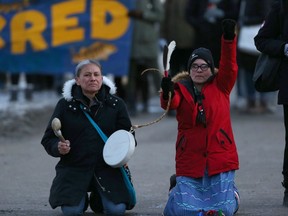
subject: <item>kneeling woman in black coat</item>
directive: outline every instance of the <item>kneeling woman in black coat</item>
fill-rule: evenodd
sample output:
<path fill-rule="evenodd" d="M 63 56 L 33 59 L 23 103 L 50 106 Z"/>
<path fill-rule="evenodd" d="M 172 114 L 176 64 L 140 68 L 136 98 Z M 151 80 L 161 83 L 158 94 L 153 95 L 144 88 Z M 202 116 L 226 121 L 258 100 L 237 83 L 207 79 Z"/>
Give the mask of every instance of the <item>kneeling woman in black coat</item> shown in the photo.
<path fill-rule="evenodd" d="M 88 113 L 101 129 L 107 137 L 116 131 L 122 129 L 129 131 L 132 125 L 125 104 L 121 98 L 114 96 L 116 89 L 113 83 L 106 77 L 102 75 L 101 65 L 96 60 L 84 60 L 77 65 L 75 79 L 67 81 L 64 85 L 63 92 L 63 98 L 59 100 L 52 115 L 41 142 L 48 154 L 54 157 L 59 157 L 60 160 L 56 166 L 56 175 L 51 188 L 49 201 L 52 208 L 60 206 L 64 215 L 82 215 L 88 207 L 88 192 L 91 192 L 90 197 L 90 206 L 94 212 L 103 212 L 108 215 L 124 215 L 126 210 L 132 209 L 136 203 L 135 196 L 135 192 L 129 193 L 122 175 L 120 168 L 113 168 L 107 165 L 103 158 L 103 152 L 104 142 L 99 134 L 94 127 L 89 121 L 84 112 Z M 66 141 L 62 141 L 55 135 L 51 126 L 51 122 L 55 117 L 59 119 L 61 123 L 61 132 Z"/>

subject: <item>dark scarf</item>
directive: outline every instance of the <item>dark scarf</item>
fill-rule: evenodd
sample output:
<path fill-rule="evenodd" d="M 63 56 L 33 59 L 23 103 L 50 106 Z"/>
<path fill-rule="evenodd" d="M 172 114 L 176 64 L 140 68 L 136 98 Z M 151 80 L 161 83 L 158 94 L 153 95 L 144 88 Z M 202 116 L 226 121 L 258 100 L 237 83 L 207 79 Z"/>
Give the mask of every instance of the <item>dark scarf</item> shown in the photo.
<path fill-rule="evenodd" d="M 190 79 L 186 80 L 180 81 L 181 84 L 185 86 L 185 87 L 189 92 L 192 96 L 197 107 L 197 114 L 196 123 L 201 124 L 205 127 L 207 126 L 206 117 L 204 108 L 203 103 L 203 99 L 205 99 L 204 95 L 197 89 L 192 81 L 191 77 Z"/>

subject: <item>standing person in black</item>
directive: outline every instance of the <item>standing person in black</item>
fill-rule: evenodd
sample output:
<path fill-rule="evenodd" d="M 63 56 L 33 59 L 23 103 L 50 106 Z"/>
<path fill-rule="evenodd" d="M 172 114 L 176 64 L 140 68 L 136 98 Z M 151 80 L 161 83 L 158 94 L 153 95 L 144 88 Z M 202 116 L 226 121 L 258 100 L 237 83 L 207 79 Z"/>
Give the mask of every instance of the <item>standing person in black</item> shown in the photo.
<path fill-rule="evenodd" d="M 235 20 L 238 20 L 239 8 L 239 0 L 189 0 L 187 6 L 186 13 L 186 18 L 189 24 L 194 28 L 197 33 L 196 40 L 196 44 L 200 47 L 204 47 L 208 48 L 212 52 L 215 64 L 215 67 L 219 67 L 218 63 L 220 62 L 221 38 L 222 34 L 221 29 L 221 21 L 227 18 Z"/>
<path fill-rule="evenodd" d="M 258 50 L 269 55 L 277 57 L 282 58 L 282 63 L 280 67 L 279 92 L 278 93 L 278 104 L 283 105 L 284 115 L 285 137 L 285 145 L 283 165 L 283 170 L 282 172 L 284 179 L 282 183 L 285 189 L 284 194 L 283 205 L 288 207 L 288 84 L 287 86 L 288 80 L 288 14 L 287 16 L 288 8 L 288 0 L 279 0 L 274 3 L 270 11 L 266 17 L 264 22 L 258 33 L 254 39 L 255 44 Z"/>

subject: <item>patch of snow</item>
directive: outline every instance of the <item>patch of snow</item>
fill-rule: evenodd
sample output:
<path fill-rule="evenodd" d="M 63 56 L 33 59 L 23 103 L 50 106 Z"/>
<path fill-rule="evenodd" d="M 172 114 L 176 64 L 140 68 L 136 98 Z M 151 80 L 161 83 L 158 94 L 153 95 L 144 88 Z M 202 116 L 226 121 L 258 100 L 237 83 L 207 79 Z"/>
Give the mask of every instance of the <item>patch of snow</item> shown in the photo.
<path fill-rule="evenodd" d="M 13 102 L 9 101 L 10 97 L 9 93 L 4 91 L 3 91 L 1 92 L 0 93 L 0 111 L 1 113 L 6 112 L 13 113 L 16 115 L 23 115 L 28 110 L 33 110 L 37 109 L 39 110 L 43 108 L 51 106 L 55 106 L 57 102 L 60 98 L 62 96 L 58 95 L 55 91 L 45 91 L 33 92 L 32 99 L 31 101 L 27 101 L 24 96 L 24 92 L 20 91 L 18 96 L 18 100 Z"/>

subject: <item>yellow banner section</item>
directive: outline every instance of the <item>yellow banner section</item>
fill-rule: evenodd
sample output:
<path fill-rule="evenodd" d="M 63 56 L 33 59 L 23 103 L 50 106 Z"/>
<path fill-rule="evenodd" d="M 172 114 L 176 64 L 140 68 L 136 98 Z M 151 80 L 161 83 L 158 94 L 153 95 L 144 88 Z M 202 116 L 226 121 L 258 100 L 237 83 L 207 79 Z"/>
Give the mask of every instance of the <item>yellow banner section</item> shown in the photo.
<path fill-rule="evenodd" d="M 11 54 L 24 54 L 27 50 L 27 44 L 29 43 L 33 51 L 41 51 L 49 49 L 51 47 L 57 47 L 87 40 L 115 40 L 125 34 L 129 26 L 129 20 L 127 16 L 127 8 L 120 1 L 106 0 L 91 0 L 89 6 L 87 0 L 72 0 L 68 1 L 61 1 L 52 5 L 44 11 L 37 8 L 30 8 L 26 9 L 23 4 L 24 10 L 19 10 L 12 16 L 10 20 L 7 20 L 4 15 L 0 14 L 0 33 L 6 28 L 8 27 L 10 36 L 9 41 Z M 0 37 L 0 51 L 7 43 L 3 37 Z M 107 22 L 107 14 L 113 18 L 111 22 Z M 84 25 L 88 21 L 89 25 L 88 27 Z M 87 38 L 87 33 L 89 33 L 89 38 Z"/>

